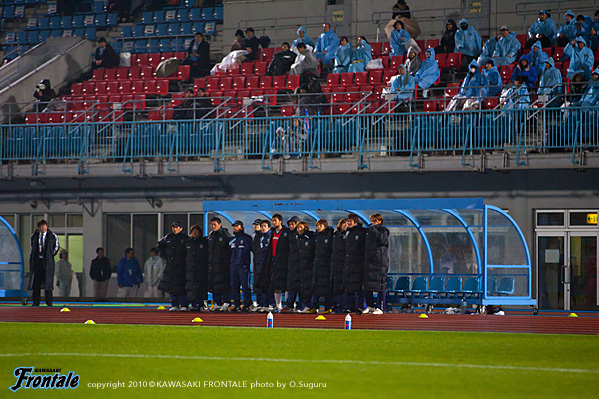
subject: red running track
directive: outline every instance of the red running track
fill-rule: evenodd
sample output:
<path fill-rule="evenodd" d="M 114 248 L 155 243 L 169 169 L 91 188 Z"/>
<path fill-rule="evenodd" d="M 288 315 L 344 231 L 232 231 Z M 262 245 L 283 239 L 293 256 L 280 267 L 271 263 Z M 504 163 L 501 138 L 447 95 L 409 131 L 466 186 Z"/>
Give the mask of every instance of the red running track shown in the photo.
<path fill-rule="evenodd" d="M 408 314 L 391 313 L 380 315 L 352 315 L 352 329 L 443 331 L 499 332 L 599 335 L 599 317 L 570 317 L 519 315 L 494 316 L 488 315 L 456 315 L 432 314 L 426 319 L 420 319 L 418 313 Z M 145 308 L 70 308 L 71 312 L 61 312 L 61 307 L 0 307 L 0 322 L 83 323 L 87 320 L 93 320 L 98 324 L 180 325 L 250 327 L 266 327 L 266 314 L 189 312 L 175 312 Z M 344 328 L 344 315 L 326 315 L 326 320 L 315 320 L 316 315 L 300 314 L 274 314 L 274 326 L 286 328 L 317 328 L 340 329 Z M 200 323 L 191 321 L 198 316 L 204 321 Z"/>

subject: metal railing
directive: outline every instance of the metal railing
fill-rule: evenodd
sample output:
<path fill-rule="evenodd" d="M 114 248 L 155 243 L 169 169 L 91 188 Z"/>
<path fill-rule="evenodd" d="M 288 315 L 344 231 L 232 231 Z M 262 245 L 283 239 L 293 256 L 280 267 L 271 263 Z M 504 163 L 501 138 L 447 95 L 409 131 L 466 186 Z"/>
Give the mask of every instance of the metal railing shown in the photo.
<path fill-rule="evenodd" d="M 0 129 L 0 152 L 2 161 L 17 161 L 28 160 L 36 165 L 58 159 L 79 162 L 79 173 L 85 173 L 87 161 L 94 159 L 122 163 L 125 174 L 132 169 L 126 166 L 135 160 L 161 158 L 176 161 L 181 157 L 204 157 L 214 161 L 214 171 L 221 170 L 220 162 L 228 157 L 262 159 L 262 169 L 269 169 L 269 159 L 309 157 L 311 168 L 313 159 L 344 154 L 356 155 L 358 169 L 368 168 L 365 159 L 375 156 L 410 156 L 410 167 L 417 168 L 419 156 L 424 153 L 448 152 L 461 155 L 464 166 L 468 156 L 481 151 L 515 151 L 517 164 L 524 165 L 523 158 L 530 151 L 545 151 L 552 149 L 572 152 L 572 163 L 577 164 L 577 153 L 585 149 L 599 147 L 599 106 L 583 107 L 524 109 L 510 108 L 454 112 L 419 112 L 318 116 L 262 117 L 168 121 L 126 121 L 42 124 L 3 125 Z"/>

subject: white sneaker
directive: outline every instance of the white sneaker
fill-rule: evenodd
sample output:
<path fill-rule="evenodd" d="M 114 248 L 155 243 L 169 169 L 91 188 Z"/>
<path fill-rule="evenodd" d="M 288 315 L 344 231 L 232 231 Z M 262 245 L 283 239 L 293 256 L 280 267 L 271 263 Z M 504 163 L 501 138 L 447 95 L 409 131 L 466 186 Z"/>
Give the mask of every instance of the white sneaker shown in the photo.
<path fill-rule="evenodd" d="M 374 313 L 373 312 L 374 310 L 375 309 L 369 306 L 367 306 L 364 310 L 363 308 L 362 314 Z"/>
<path fill-rule="evenodd" d="M 304 307 L 303 309 L 297 310 L 297 313 L 301 313 L 303 314 L 307 313 L 310 308 L 308 307 Z"/>
<path fill-rule="evenodd" d="M 496 311 L 495 315 L 505 315 L 505 312 L 502 310 L 501 310 L 497 312 Z"/>
<path fill-rule="evenodd" d="M 188 311 L 188 308 L 186 307 L 182 307 L 178 310 L 183 311 Z"/>
<path fill-rule="evenodd" d="M 379 308 L 375 308 L 373 312 L 371 312 L 375 315 L 379 315 L 385 313 Z"/>
<path fill-rule="evenodd" d="M 170 311 L 179 311 L 179 307 L 172 306 L 169 310 Z"/>
<path fill-rule="evenodd" d="M 222 307 L 218 305 L 214 305 L 210 310 L 212 312 L 222 311 Z"/>
<path fill-rule="evenodd" d="M 230 303 L 224 303 L 221 308 L 222 311 L 227 311 L 230 305 L 228 304 Z"/>

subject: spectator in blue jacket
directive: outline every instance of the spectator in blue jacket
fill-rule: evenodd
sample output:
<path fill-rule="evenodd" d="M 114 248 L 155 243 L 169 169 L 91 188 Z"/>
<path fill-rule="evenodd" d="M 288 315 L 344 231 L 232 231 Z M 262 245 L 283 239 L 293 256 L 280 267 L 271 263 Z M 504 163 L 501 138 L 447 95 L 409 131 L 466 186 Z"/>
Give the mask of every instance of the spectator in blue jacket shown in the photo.
<path fill-rule="evenodd" d="M 414 95 L 415 85 L 415 79 L 407 71 L 407 69 L 403 64 L 398 66 L 398 74 L 392 78 L 390 92 L 395 94 L 395 101 L 400 103 L 404 103 L 411 99 Z"/>
<path fill-rule="evenodd" d="M 562 76 L 560 71 L 555 66 L 555 62 L 551 56 L 549 59 L 545 61 L 545 68 L 541 74 L 538 92 L 540 102 L 546 104 L 547 107 L 560 106 L 559 99 L 562 92 Z"/>
<path fill-rule="evenodd" d="M 514 109 L 529 109 L 531 102 L 528 89 L 525 83 L 525 79 L 523 76 L 519 76 L 515 79 L 514 84 L 507 92 L 503 101 L 504 107 L 505 110 Z"/>
<path fill-rule="evenodd" d="M 479 66 L 485 66 L 488 60 L 492 60 L 495 49 L 498 41 L 501 36 L 499 34 L 495 37 L 490 37 L 484 45 L 481 53 L 477 61 Z"/>
<path fill-rule="evenodd" d="M 339 73 L 348 72 L 348 68 L 352 58 L 352 50 L 351 46 L 348 41 L 347 37 L 343 36 L 340 41 L 340 44 L 337 48 L 335 54 L 335 61 L 334 66 L 333 73 Z"/>
<path fill-rule="evenodd" d="M 530 49 L 537 41 L 541 42 L 543 48 L 552 46 L 555 42 L 555 38 L 557 33 L 557 25 L 552 19 L 550 14 L 545 10 L 541 10 L 539 13 L 539 17 L 535 23 L 528 29 L 528 39 L 525 45 L 525 48 Z"/>
<path fill-rule="evenodd" d="M 475 28 L 471 27 L 466 19 L 462 19 L 460 22 L 460 27 L 455 35 L 455 51 L 462 54 L 462 67 L 470 66 L 469 65 L 472 60 L 479 56 L 482 50 L 482 40 Z"/>
<path fill-rule="evenodd" d="M 591 32 L 593 25 L 593 20 L 588 16 L 581 15 L 577 15 L 575 24 L 576 28 L 576 36 L 582 36 L 588 44 L 590 42 Z"/>
<path fill-rule="evenodd" d="M 561 25 L 557 33 L 556 44 L 561 47 L 564 47 L 570 42 L 576 38 L 576 26 L 574 21 L 575 17 L 574 13 L 570 9 L 564 14 L 565 23 Z"/>
<path fill-rule="evenodd" d="M 574 40 L 565 47 L 564 53 L 570 57 L 570 65 L 567 73 L 567 77 L 570 78 L 577 74 L 582 74 L 586 81 L 590 79 L 591 72 L 594 62 L 594 55 L 590 48 L 586 47 L 586 43 L 583 37 L 579 37 Z"/>
<path fill-rule="evenodd" d="M 517 56 L 521 49 L 521 45 L 519 41 L 516 37 L 516 32 L 510 32 L 508 27 L 504 25 L 501 27 L 500 32 L 501 37 L 496 46 L 495 52 L 493 54 L 493 58 L 495 66 L 500 66 L 507 65 L 515 61 Z"/>
<path fill-rule="evenodd" d="M 248 311 L 252 303 L 251 294 L 249 287 L 249 277 L 251 260 L 252 246 L 252 237 L 244 232 L 243 222 L 238 220 L 233 223 L 234 236 L 229 243 L 231 250 L 230 267 L 231 279 L 232 305 L 228 310 L 235 311 Z M 242 306 L 240 294 L 240 287 L 243 294 L 243 308 Z"/>
<path fill-rule="evenodd" d="M 541 74 L 545 67 L 545 63 L 548 58 L 547 54 L 542 50 L 542 45 L 540 41 L 537 41 L 533 46 L 533 50 L 528 54 L 530 63 L 531 66 L 535 68 L 538 77 Z"/>
<path fill-rule="evenodd" d="M 479 109 L 481 104 L 482 96 L 485 93 L 482 88 L 486 85 L 486 81 L 484 77 L 479 71 L 477 62 L 473 59 L 469 66 L 469 71 L 462 83 L 460 91 L 457 95 L 455 95 L 448 105 L 445 111 L 450 111 L 461 110 L 465 111 L 470 110 Z"/>
<path fill-rule="evenodd" d="M 118 296 L 124 298 L 132 298 L 137 296 L 137 291 L 143 281 L 143 277 L 141 268 L 132 248 L 127 248 L 125 251 L 125 255 L 119 262 L 117 266 L 117 281 L 119 289 Z"/>
<path fill-rule="evenodd" d="M 314 54 L 318 60 L 321 60 L 323 64 L 328 65 L 334 61 L 337 48 L 339 45 L 339 39 L 335 32 L 331 29 L 330 24 L 326 23 L 323 26 L 323 32 L 318 38 L 316 45 Z"/>
<path fill-rule="evenodd" d="M 485 65 L 485 69 L 483 71 L 483 75 L 485 79 L 487 86 L 483 95 L 483 97 L 496 97 L 500 95 L 503 87 L 503 83 L 500 74 L 498 70 L 494 65 L 493 60 L 488 60 Z"/>
<path fill-rule="evenodd" d="M 530 65 L 529 56 L 524 54 L 520 59 L 518 65 L 514 69 L 510 79 L 511 82 L 514 83 L 517 77 L 523 77 L 526 84 L 530 87 L 534 86 L 538 78 L 535 68 Z"/>
<path fill-rule="evenodd" d="M 599 10 L 596 10 L 594 20 L 591 26 L 590 35 L 590 47 L 594 53 L 599 46 Z"/>
<path fill-rule="evenodd" d="M 599 68 L 596 68 L 592 74 L 592 81 L 588 84 L 587 89 L 581 101 L 581 105 L 584 107 L 596 106 L 599 102 Z"/>
<path fill-rule="evenodd" d="M 426 60 L 422 63 L 421 67 L 414 77 L 415 84 L 416 84 L 423 89 L 427 89 L 431 87 L 438 79 L 440 75 L 440 71 L 437 62 L 435 58 L 435 52 L 433 48 L 426 49 Z"/>
<path fill-rule="evenodd" d="M 358 38 L 358 43 L 356 49 L 352 53 L 352 61 L 348 69 L 348 72 L 362 72 L 366 71 L 366 64 L 372 60 L 372 55 L 371 46 L 367 40 L 363 35 Z"/>
<path fill-rule="evenodd" d="M 405 28 L 405 24 L 401 21 L 397 21 L 394 25 L 394 29 L 391 34 L 390 38 L 391 56 L 401 56 L 406 54 L 407 50 L 405 46 L 406 42 L 412 38 Z"/>
<path fill-rule="evenodd" d="M 300 27 L 297 31 L 298 38 L 293 41 L 292 46 L 293 47 L 297 48 L 297 44 L 302 43 L 311 46 L 313 49 L 315 46 L 314 40 L 307 36 L 306 32 L 304 27 Z"/>

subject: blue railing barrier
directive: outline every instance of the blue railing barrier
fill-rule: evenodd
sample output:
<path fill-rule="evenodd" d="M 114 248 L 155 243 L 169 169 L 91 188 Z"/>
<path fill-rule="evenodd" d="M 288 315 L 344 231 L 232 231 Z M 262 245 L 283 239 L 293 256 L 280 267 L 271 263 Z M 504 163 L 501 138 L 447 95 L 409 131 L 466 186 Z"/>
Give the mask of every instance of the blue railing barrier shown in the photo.
<path fill-rule="evenodd" d="M 425 152 L 450 152 L 466 154 L 478 151 L 517 151 L 520 155 L 530 151 L 543 151 L 554 149 L 573 152 L 599 146 L 599 106 L 591 107 L 504 109 L 446 112 L 421 112 L 386 114 L 361 114 L 300 117 L 256 117 L 233 119 L 209 119 L 178 121 L 133 121 L 6 125 L 0 126 L 0 161 L 29 160 L 36 163 L 54 160 L 86 161 L 92 159 L 120 162 L 127 162 L 143 158 L 168 158 L 175 161 L 179 157 L 255 157 L 262 160 L 280 157 L 319 157 L 326 154 L 358 154 L 365 158 L 374 155 L 418 155 Z"/>

